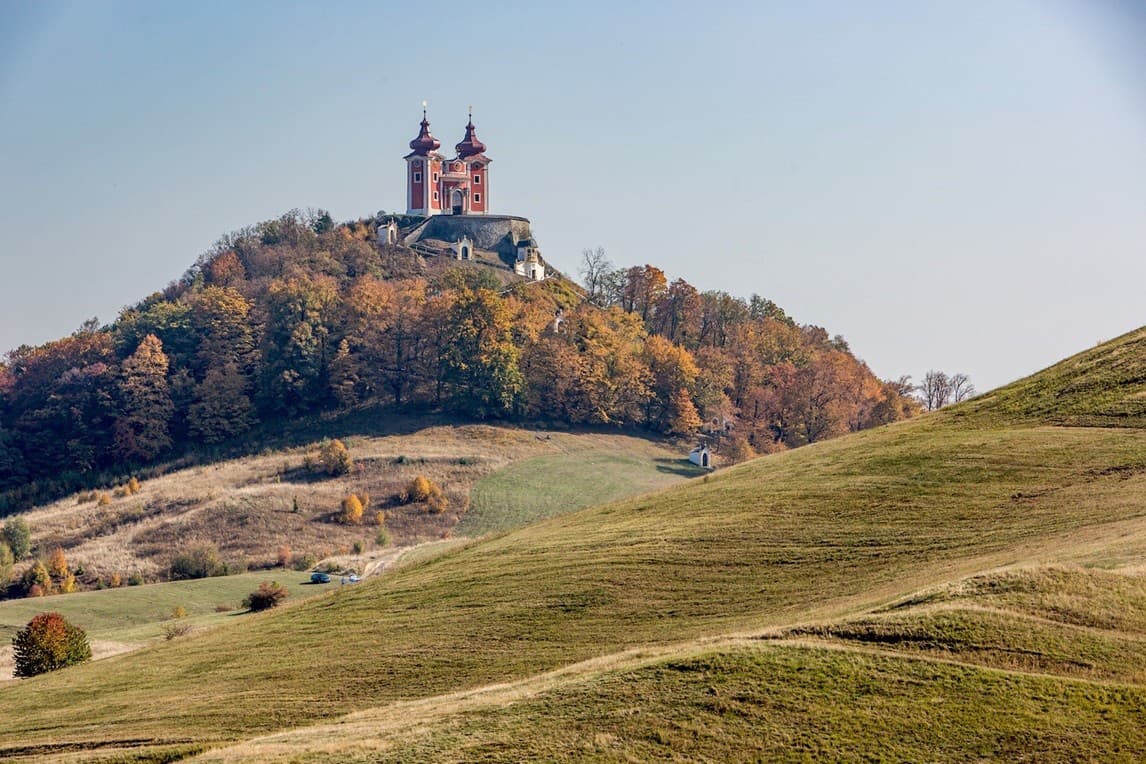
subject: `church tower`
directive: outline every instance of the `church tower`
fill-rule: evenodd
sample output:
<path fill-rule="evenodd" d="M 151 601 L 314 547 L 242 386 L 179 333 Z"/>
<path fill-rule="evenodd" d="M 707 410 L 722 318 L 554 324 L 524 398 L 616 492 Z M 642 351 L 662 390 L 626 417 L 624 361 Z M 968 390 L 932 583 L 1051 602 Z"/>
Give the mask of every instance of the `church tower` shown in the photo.
<path fill-rule="evenodd" d="M 442 145 L 430 132 L 424 103 L 423 105 L 423 119 L 420 125 L 420 134 L 408 144 L 412 151 L 404 157 L 407 162 L 407 215 L 439 215 L 442 211 L 442 200 L 440 194 L 439 184 L 444 157 L 436 151 Z"/>
<path fill-rule="evenodd" d="M 441 214 L 464 215 L 486 214 L 489 209 L 489 179 L 488 166 L 491 160 L 485 155 L 486 146 L 477 138 L 471 111 L 463 140 L 455 146 L 456 156 L 448 160 L 436 151 L 441 143 L 431 135 L 424 110 L 420 134 L 409 144 L 412 152 L 405 157 L 408 164 L 407 193 L 407 214 L 428 216 Z"/>

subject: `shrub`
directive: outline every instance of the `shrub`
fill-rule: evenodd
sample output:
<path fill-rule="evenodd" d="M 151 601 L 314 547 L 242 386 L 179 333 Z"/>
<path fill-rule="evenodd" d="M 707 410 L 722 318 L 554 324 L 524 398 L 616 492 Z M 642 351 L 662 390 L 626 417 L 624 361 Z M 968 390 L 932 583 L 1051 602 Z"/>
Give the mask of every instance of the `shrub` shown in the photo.
<path fill-rule="evenodd" d="M 344 499 L 341 504 L 342 510 L 339 517 L 340 521 L 346 524 L 360 524 L 364 513 L 364 508 L 363 503 L 357 495 L 351 494 Z"/>
<path fill-rule="evenodd" d="M 320 461 L 325 472 L 332 476 L 343 475 L 349 473 L 353 467 L 353 461 L 347 448 L 340 440 L 336 439 L 331 440 L 327 439 L 320 444 Z"/>
<path fill-rule="evenodd" d="M 441 488 L 432 481 L 421 475 L 417 475 L 408 485 L 399 498 L 405 503 L 426 503 L 431 510 L 438 513 L 443 511 L 450 505 Z"/>
<path fill-rule="evenodd" d="M 139 571 L 133 571 L 128 579 L 128 586 L 138 586 L 144 584 L 145 580 L 142 573 Z"/>
<path fill-rule="evenodd" d="M 52 587 L 50 574 L 47 567 L 42 560 L 37 559 L 30 568 L 26 570 L 22 578 L 23 587 L 29 596 L 43 596 L 51 592 Z"/>
<path fill-rule="evenodd" d="M 278 548 L 277 553 L 276 564 L 277 566 L 285 569 L 290 565 L 292 557 L 290 546 L 283 545 Z"/>
<path fill-rule="evenodd" d="M 26 521 L 19 517 L 8 520 L 0 533 L 10 549 L 16 561 L 22 560 L 28 556 L 31 550 L 31 533 L 30 528 Z"/>
<path fill-rule="evenodd" d="M 29 677 L 90 660 L 91 651 L 86 634 L 83 630 L 69 623 L 58 613 L 50 612 L 36 615 L 13 639 L 15 666 L 15 677 Z"/>
<path fill-rule="evenodd" d="M 136 477 L 132 477 L 127 484 L 126 488 L 129 495 L 134 495 L 140 492 L 141 488 L 141 483 Z"/>
<path fill-rule="evenodd" d="M 386 519 L 386 513 L 381 510 L 375 512 L 374 517 L 374 521 L 375 525 L 380 526 L 384 526 Z"/>
<path fill-rule="evenodd" d="M 449 502 L 446 496 L 439 491 L 431 496 L 427 502 L 428 507 L 435 513 L 442 513 L 448 508 Z"/>
<path fill-rule="evenodd" d="M 211 545 L 201 545 L 175 557 L 171 564 L 170 573 L 173 580 L 194 579 L 225 575 L 226 568 L 220 560 L 217 549 Z"/>
<path fill-rule="evenodd" d="M 355 554 L 362 554 L 365 550 L 365 541 L 361 540 L 356 540 L 353 544 L 352 549 Z"/>
<path fill-rule="evenodd" d="M 257 589 L 246 597 L 243 604 L 252 612 L 258 612 L 276 607 L 287 595 L 287 589 L 274 581 L 269 582 L 262 582 Z"/>
<path fill-rule="evenodd" d="M 304 571 L 314 567 L 317 562 L 317 557 L 309 553 L 297 555 L 293 558 L 292 564 L 292 568 L 297 571 Z"/>
<path fill-rule="evenodd" d="M 67 576 L 69 572 L 69 566 L 65 554 L 61 548 L 57 546 L 49 553 L 47 564 L 48 571 L 53 580 L 57 582 Z"/>
<path fill-rule="evenodd" d="M 427 478 L 419 474 L 411 481 L 406 490 L 406 494 L 408 502 L 425 502 L 430 498 L 436 486 Z"/>
<path fill-rule="evenodd" d="M 721 454 L 729 463 L 738 463 L 755 457 L 756 453 L 746 438 L 742 435 L 737 435 L 728 440 L 729 441 L 721 446 Z"/>
<path fill-rule="evenodd" d="M 97 503 L 100 507 L 109 505 L 111 501 L 111 497 L 105 492 L 99 494 Z"/>
<path fill-rule="evenodd" d="M 187 612 L 185 608 L 181 605 L 173 608 L 172 610 L 171 617 L 174 619 L 181 619 L 187 617 Z"/>
<path fill-rule="evenodd" d="M 163 630 L 164 638 L 169 641 L 186 635 L 192 631 L 193 627 L 191 623 L 184 621 L 177 621 L 164 625 Z"/>
<path fill-rule="evenodd" d="M 121 573 L 115 572 L 111 574 L 108 580 L 108 586 L 112 588 L 117 588 L 121 587 L 123 583 Z"/>
<path fill-rule="evenodd" d="M 384 547 L 390 544 L 391 540 L 391 535 L 385 527 L 379 527 L 375 537 L 375 540 L 379 547 Z"/>

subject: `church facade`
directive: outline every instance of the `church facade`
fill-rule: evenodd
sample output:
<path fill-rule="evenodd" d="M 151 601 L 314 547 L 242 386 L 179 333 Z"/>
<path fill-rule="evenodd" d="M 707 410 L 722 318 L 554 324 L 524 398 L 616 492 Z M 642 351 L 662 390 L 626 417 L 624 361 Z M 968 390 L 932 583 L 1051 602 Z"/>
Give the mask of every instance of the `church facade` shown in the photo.
<path fill-rule="evenodd" d="M 404 157 L 407 163 L 407 214 L 424 216 L 443 215 L 485 215 L 489 208 L 489 158 L 485 154 L 486 146 L 477 138 L 471 115 L 465 129 L 465 138 L 455 146 L 456 157 L 448 159 L 437 151 L 442 144 L 431 134 L 428 120 L 424 111 L 419 134 L 409 145 L 412 151 Z"/>

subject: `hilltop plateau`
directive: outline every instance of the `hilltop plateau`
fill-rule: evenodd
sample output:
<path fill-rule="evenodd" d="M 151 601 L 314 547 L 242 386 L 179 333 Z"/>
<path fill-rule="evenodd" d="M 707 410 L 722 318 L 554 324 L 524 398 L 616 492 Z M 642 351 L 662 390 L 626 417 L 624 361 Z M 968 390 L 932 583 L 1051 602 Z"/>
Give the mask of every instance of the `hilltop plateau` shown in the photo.
<path fill-rule="evenodd" d="M 12 760 L 168 761 L 200 753 L 202 760 L 346 761 L 690 758 L 724 760 L 872 757 L 914 760 L 1139 760 L 1146 755 L 1146 691 L 1142 674 L 1146 532 L 1146 329 L 1139 329 L 990 395 L 943 411 L 752 460 L 677 487 L 559 516 L 457 549 L 338 592 L 198 635 L 6 686 L 0 696 L 0 754 Z"/>

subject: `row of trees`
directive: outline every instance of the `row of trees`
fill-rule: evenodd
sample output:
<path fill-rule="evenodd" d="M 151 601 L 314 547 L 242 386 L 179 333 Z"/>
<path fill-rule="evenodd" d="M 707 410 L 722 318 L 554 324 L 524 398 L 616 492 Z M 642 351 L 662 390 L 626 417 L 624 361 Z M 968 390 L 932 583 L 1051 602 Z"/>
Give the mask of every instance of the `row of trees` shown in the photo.
<path fill-rule="evenodd" d="M 383 402 L 399 410 L 436 409 L 476 418 L 541 418 L 579 424 L 631 425 L 684 436 L 707 425 L 732 432 L 744 448 L 764 451 L 806 443 L 910 415 L 916 405 L 900 384 L 880 382 L 843 342 L 815 326 L 798 326 L 770 301 L 697 290 L 650 265 L 618 271 L 598 252 L 586 257 L 587 301 L 571 283 L 558 279 L 504 288 L 489 268 L 430 267 L 407 250 L 377 245 L 372 220 L 331 227 L 320 217 L 293 213 L 226 237 L 178 283 L 126 310 L 108 328 L 88 324 L 68 338 L 11 352 L 0 366 L 0 487 L 14 496 L 29 482 L 54 480 L 65 490 L 102 471 L 132 469 L 195 444 L 214 444 L 239 438 L 253 428 L 319 411 Z"/>

